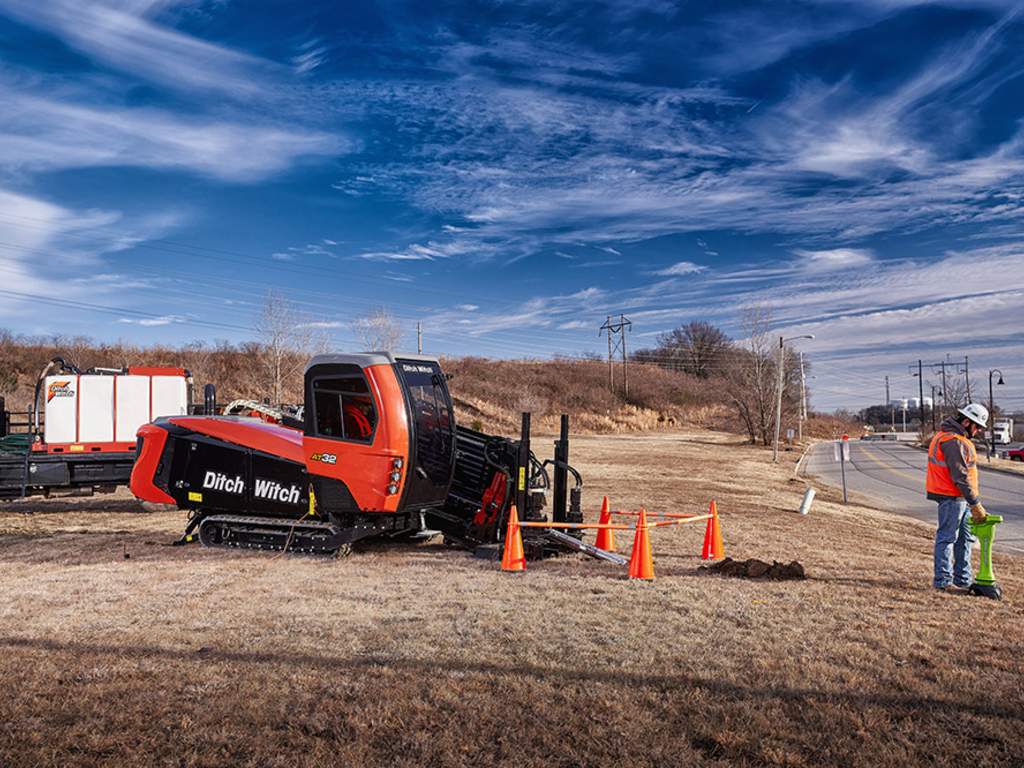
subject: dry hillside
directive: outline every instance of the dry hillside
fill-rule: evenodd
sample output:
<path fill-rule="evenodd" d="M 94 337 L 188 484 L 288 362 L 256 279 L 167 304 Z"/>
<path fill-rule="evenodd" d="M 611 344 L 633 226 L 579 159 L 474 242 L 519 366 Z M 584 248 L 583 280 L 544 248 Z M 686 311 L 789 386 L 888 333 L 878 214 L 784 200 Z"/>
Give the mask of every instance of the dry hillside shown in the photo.
<path fill-rule="evenodd" d="M 513 433 L 518 429 L 518 412 L 530 410 L 540 428 L 555 432 L 559 413 L 571 414 L 574 431 L 599 433 L 672 429 L 684 425 L 709 427 L 741 432 L 725 383 L 718 378 L 704 379 L 651 364 L 631 364 L 628 397 L 609 389 L 607 365 L 601 361 L 580 359 L 528 360 L 495 360 L 475 357 L 443 358 L 444 369 L 453 375 L 451 388 L 460 422 L 494 432 Z M 19 339 L 0 331 L 0 393 L 11 411 L 27 411 L 39 371 L 55 355 L 83 368 L 140 365 L 184 367 L 193 373 L 198 401 L 204 383 L 216 383 L 222 404 L 237 398 L 264 399 L 274 390 L 269 381 L 265 350 L 259 344 L 195 343 L 178 348 L 99 344 L 84 338 Z M 287 356 L 284 401 L 298 404 L 302 399 L 301 375 L 307 354 L 293 353 Z M 812 419 L 806 431 L 809 436 L 831 437 L 853 427 L 845 422 L 823 417 Z"/>

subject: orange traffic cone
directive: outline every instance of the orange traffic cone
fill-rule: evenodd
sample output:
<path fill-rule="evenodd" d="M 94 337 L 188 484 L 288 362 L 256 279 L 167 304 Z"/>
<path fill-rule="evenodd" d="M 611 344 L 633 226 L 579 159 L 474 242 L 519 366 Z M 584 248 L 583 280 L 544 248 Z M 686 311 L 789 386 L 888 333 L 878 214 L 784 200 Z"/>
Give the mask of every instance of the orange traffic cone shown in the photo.
<path fill-rule="evenodd" d="M 501 571 L 518 572 L 526 570 L 523 544 L 516 506 L 513 504 L 510 510 L 501 567 Z"/>
<path fill-rule="evenodd" d="M 600 549 L 609 552 L 615 552 L 616 548 L 613 529 L 609 528 L 599 528 L 596 539 L 595 546 Z M 604 496 L 599 521 L 601 525 L 611 525 L 611 515 L 608 497 Z"/>
<path fill-rule="evenodd" d="M 641 508 L 636 527 L 636 531 L 632 553 L 629 565 L 629 578 L 651 580 L 655 578 L 651 548 L 647 523 L 646 510 Z"/>
<path fill-rule="evenodd" d="M 702 559 L 707 560 L 719 560 L 725 558 L 724 547 L 721 534 L 716 502 L 712 499 L 709 511 L 711 515 L 708 521 L 702 549 Z"/>

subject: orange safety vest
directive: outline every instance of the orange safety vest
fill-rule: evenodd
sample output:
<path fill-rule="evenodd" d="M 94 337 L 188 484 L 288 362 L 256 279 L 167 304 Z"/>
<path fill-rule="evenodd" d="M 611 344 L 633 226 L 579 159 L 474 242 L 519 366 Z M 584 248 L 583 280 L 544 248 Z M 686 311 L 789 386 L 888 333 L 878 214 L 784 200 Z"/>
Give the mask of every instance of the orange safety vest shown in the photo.
<path fill-rule="evenodd" d="M 942 447 L 942 443 L 952 440 L 957 440 L 966 447 L 967 455 L 967 469 L 968 481 L 976 498 L 979 494 L 978 471 L 976 463 L 977 455 L 975 445 L 966 437 L 952 432 L 938 432 L 933 438 L 929 446 L 926 485 L 926 493 L 954 497 L 959 497 L 963 495 L 960 490 L 953 481 L 946 463 Z"/>

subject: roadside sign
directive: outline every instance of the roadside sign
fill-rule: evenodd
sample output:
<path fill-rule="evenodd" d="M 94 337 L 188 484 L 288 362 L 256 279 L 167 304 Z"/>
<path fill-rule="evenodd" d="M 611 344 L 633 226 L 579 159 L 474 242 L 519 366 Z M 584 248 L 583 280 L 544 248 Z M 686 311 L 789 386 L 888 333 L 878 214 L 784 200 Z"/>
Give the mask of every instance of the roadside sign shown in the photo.
<path fill-rule="evenodd" d="M 791 428 L 787 428 L 786 437 L 787 441 L 792 442 L 795 437 L 795 430 Z"/>
<path fill-rule="evenodd" d="M 850 444 L 846 441 L 840 440 L 833 443 L 834 453 L 834 461 L 837 462 L 850 460 Z"/>

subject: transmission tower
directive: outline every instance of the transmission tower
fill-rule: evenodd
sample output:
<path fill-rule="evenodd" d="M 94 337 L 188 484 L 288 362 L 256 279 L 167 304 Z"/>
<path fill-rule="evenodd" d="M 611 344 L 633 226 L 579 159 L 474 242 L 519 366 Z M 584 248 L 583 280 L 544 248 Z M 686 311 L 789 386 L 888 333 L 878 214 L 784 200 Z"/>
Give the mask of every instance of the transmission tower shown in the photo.
<path fill-rule="evenodd" d="M 611 315 L 607 315 L 606 322 L 599 328 L 599 336 L 603 332 L 607 332 L 608 350 L 608 361 L 609 389 L 614 393 L 614 361 L 617 354 L 621 354 L 621 360 L 623 383 L 623 397 L 628 398 L 628 372 L 627 333 L 631 328 L 632 324 L 630 320 L 620 313 L 618 320 L 614 322 Z"/>

